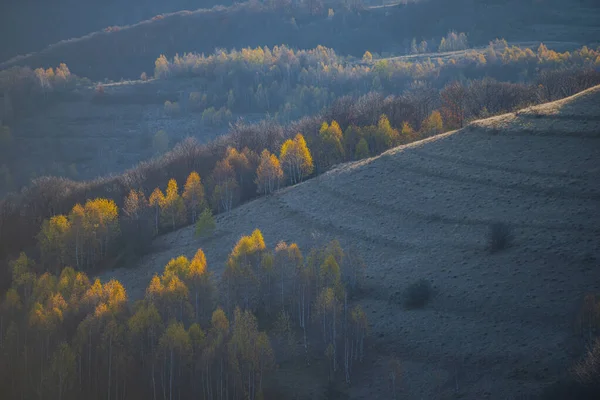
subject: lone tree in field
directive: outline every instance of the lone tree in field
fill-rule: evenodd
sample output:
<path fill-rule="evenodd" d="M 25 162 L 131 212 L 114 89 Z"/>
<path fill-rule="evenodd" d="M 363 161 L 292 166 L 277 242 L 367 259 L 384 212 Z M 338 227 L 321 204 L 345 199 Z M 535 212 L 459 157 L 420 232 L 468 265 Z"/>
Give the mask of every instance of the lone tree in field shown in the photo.
<path fill-rule="evenodd" d="M 281 168 L 279 161 L 276 156 L 265 149 L 261 154 L 260 162 L 256 172 L 257 178 L 256 177 L 257 191 L 265 195 L 270 194 L 277 190 L 283 177 L 283 171 Z"/>
<path fill-rule="evenodd" d="M 281 145 L 280 160 L 284 167 L 287 176 L 293 184 L 300 182 L 306 176 L 310 175 L 313 171 L 313 160 L 303 135 L 298 133 L 293 140 L 289 139 Z"/>
<path fill-rule="evenodd" d="M 196 224 L 195 228 L 195 232 L 196 236 L 203 237 L 210 236 L 216 227 L 215 221 L 212 213 L 209 208 L 205 208 L 198 218 Z"/>

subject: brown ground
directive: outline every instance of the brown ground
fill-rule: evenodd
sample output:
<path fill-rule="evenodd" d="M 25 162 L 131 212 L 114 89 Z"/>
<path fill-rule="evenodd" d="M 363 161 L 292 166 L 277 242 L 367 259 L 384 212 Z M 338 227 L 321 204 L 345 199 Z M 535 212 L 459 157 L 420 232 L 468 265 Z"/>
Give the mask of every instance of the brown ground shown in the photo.
<path fill-rule="evenodd" d="M 563 373 L 577 350 L 574 320 L 584 293 L 600 291 L 600 184 L 600 86 L 561 102 L 476 123 L 467 128 L 391 150 L 372 159 L 341 165 L 324 175 L 240 207 L 217 218 L 218 229 L 213 238 L 198 241 L 189 227 L 156 239 L 156 251 L 128 269 L 119 269 L 104 275 L 122 280 L 132 298 L 139 298 L 153 274 L 161 271 L 170 258 L 183 254 L 192 257 L 197 248 L 202 247 L 215 274 L 221 273 L 228 252 L 240 236 L 261 228 L 269 247 L 281 240 L 297 242 L 302 249 L 331 238 L 339 238 L 343 245 L 354 244 L 362 253 L 367 263 L 367 295 L 360 300 L 371 320 L 370 361 L 356 377 L 349 397 L 367 399 L 390 398 L 386 367 L 390 354 L 396 354 L 402 365 L 401 397 L 410 399 L 485 398 L 501 399 L 528 398 Z M 421 277 L 431 281 L 438 295 L 422 310 L 407 311 L 390 301 L 390 297 Z M 513 227 L 515 245 L 502 253 L 490 254 L 486 251 L 486 239 L 490 222 L 501 221 Z"/>

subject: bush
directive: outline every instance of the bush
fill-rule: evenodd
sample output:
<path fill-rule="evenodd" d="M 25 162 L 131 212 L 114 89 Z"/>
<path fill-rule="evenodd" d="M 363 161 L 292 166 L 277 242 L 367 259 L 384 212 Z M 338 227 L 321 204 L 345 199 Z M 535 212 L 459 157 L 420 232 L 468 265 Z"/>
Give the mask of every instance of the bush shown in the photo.
<path fill-rule="evenodd" d="M 422 279 L 410 285 L 405 289 L 403 301 L 405 307 L 409 309 L 420 308 L 424 307 L 428 302 L 432 296 L 433 291 L 431 285 L 429 281 L 425 279 Z"/>
<path fill-rule="evenodd" d="M 512 241 L 512 234 L 510 228 L 504 223 L 499 222 L 491 225 L 489 233 L 488 243 L 489 249 L 492 253 L 501 251 L 509 247 Z"/>
<path fill-rule="evenodd" d="M 171 102 L 167 100 L 164 104 L 164 109 L 168 116 L 174 116 L 180 113 L 180 107 L 178 103 L 176 102 Z"/>
<path fill-rule="evenodd" d="M 215 221 L 212 213 L 209 208 L 205 208 L 205 209 L 202 213 L 198 218 L 195 228 L 195 232 L 196 236 L 201 237 L 205 237 L 210 236 L 216 227 Z"/>

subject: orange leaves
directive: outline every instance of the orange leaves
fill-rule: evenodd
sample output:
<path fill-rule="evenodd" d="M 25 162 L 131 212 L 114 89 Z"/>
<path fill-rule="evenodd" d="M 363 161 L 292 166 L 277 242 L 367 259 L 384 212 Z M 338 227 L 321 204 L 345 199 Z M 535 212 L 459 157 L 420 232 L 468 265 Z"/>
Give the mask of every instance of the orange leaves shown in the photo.
<path fill-rule="evenodd" d="M 206 273 L 207 263 L 205 255 L 202 249 L 198 249 L 198 250 L 192 260 L 189 267 L 188 278 L 192 279 L 204 276 Z"/>
<path fill-rule="evenodd" d="M 228 263 L 234 263 L 238 261 L 265 249 L 266 248 L 263 236 L 261 230 L 255 229 L 250 236 L 243 236 L 237 243 L 229 257 Z"/>

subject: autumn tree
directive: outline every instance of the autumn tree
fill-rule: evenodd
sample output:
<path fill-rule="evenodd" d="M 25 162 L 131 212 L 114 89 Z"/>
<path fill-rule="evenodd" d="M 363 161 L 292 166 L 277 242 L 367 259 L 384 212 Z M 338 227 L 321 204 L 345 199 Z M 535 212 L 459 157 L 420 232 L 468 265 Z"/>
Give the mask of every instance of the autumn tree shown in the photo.
<path fill-rule="evenodd" d="M 182 195 L 187 209 L 191 216 L 192 223 L 195 223 L 198 215 L 205 205 L 204 194 L 204 187 L 201 181 L 200 175 L 194 171 L 188 177 L 184 187 L 184 191 Z"/>
<path fill-rule="evenodd" d="M 230 211 L 237 202 L 239 195 L 239 186 L 236 177 L 235 171 L 229 161 L 226 159 L 217 162 L 212 174 L 212 178 L 214 185 L 212 196 L 213 206 L 219 211 Z"/>
<path fill-rule="evenodd" d="M 199 248 L 191 261 L 185 278 L 192 292 L 194 311 L 194 320 L 197 322 L 207 322 L 213 307 L 213 298 L 215 290 L 211 278 L 212 274 L 207 271 L 207 264 L 204 252 Z"/>
<path fill-rule="evenodd" d="M 369 147 L 374 153 L 378 154 L 387 150 L 395 146 L 399 143 L 399 134 L 397 130 L 391 127 L 389 120 L 385 114 L 384 114 L 379 117 L 377 126 L 373 133 L 369 139 Z"/>
<path fill-rule="evenodd" d="M 467 98 L 467 90 L 460 82 L 455 81 L 448 84 L 441 90 L 440 95 L 442 102 L 442 112 L 444 116 L 444 120 L 449 128 L 455 129 L 463 127 L 466 116 L 468 99 Z"/>
<path fill-rule="evenodd" d="M 235 148 L 230 146 L 227 149 L 224 159 L 232 168 L 234 172 L 234 176 L 237 183 L 239 186 L 239 197 L 249 197 L 255 193 L 254 184 L 254 174 L 257 168 L 256 161 L 256 155 L 246 147 L 240 152 Z"/>
<path fill-rule="evenodd" d="M 319 170 L 325 169 L 336 163 L 342 162 L 345 156 L 344 148 L 342 143 L 343 139 L 343 135 L 339 125 L 334 119 L 329 126 L 327 122 L 323 122 L 319 131 L 318 140 L 316 144 L 316 163 Z"/>
<path fill-rule="evenodd" d="M 81 268 L 83 265 L 86 252 L 87 240 L 86 226 L 85 209 L 80 204 L 76 204 L 72 209 L 68 216 L 69 223 L 71 227 L 70 231 L 71 241 L 71 253 L 75 260 L 74 266 Z"/>
<path fill-rule="evenodd" d="M 256 310 L 258 305 L 260 284 L 260 275 L 261 260 L 266 249 L 263 236 L 260 230 L 256 229 L 248 236 L 242 236 L 230 254 L 228 258 L 222 280 L 225 298 L 228 310 L 233 310 L 234 307 L 239 306 L 244 309 Z"/>
<path fill-rule="evenodd" d="M 84 229 L 86 233 L 86 237 L 90 243 L 87 247 L 89 251 L 88 264 L 92 264 L 102 259 L 108 255 L 115 240 L 120 234 L 120 229 L 118 217 L 118 208 L 116 204 L 113 200 L 99 198 L 86 201 L 84 208 Z"/>
<path fill-rule="evenodd" d="M 124 237 L 128 238 L 127 242 L 134 253 L 141 254 L 149 248 L 153 234 L 152 211 L 148 202 L 143 192 L 132 189 L 124 200 L 123 211 L 124 217 L 122 223 L 122 229 Z"/>
<path fill-rule="evenodd" d="M 149 204 L 154 210 L 154 218 L 155 222 L 154 224 L 155 230 L 155 234 L 158 234 L 159 230 L 159 223 L 161 214 L 161 210 L 165 207 L 166 203 L 166 199 L 163 193 L 159 188 L 155 188 L 155 189 L 150 196 L 149 200 Z"/>
<path fill-rule="evenodd" d="M 38 235 L 38 242 L 42 255 L 42 259 L 46 266 L 55 271 L 59 271 L 67 263 L 68 236 L 71 228 L 68 219 L 63 215 L 58 215 L 44 221 L 40 232 Z"/>
<path fill-rule="evenodd" d="M 442 132 L 443 128 L 443 123 L 442 118 L 440 112 L 436 110 L 431 113 L 422 123 L 421 130 L 425 136 L 429 136 L 437 134 Z"/>
<path fill-rule="evenodd" d="M 272 193 L 279 188 L 280 183 L 283 177 L 283 171 L 281 168 L 279 161 L 276 156 L 265 149 L 261 154 L 259 165 L 256 172 L 256 181 L 258 192 L 267 195 Z"/>
<path fill-rule="evenodd" d="M 306 142 L 302 134 L 298 133 L 293 140 L 290 139 L 283 143 L 280 153 L 280 159 L 287 176 L 291 183 L 295 184 L 301 181 L 306 176 L 310 175 L 313 171 L 313 163 L 312 156 L 306 144 Z"/>
<path fill-rule="evenodd" d="M 161 211 L 161 221 L 164 226 L 169 226 L 173 231 L 177 227 L 183 225 L 186 219 L 186 210 L 184 201 L 179 194 L 178 186 L 176 180 L 170 178 L 165 195 L 165 199 Z"/>

